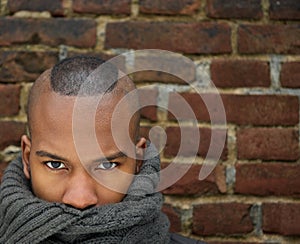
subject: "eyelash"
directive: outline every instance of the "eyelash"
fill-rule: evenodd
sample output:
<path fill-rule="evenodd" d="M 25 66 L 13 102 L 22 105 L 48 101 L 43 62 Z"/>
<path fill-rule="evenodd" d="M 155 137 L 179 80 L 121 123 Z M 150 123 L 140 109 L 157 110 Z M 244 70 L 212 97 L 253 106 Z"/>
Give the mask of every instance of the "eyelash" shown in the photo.
<path fill-rule="evenodd" d="M 57 161 L 46 161 L 44 162 L 43 162 L 46 166 L 52 170 L 58 170 L 67 169 L 67 168 L 63 162 Z M 100 169 L 101 170 L 111 170 L 118 166 L 119 166 L 120 163 L 116 162 L 102 162 L 104 163 L 100 163 L 96 168 L 96 170 Z M 104 164 L 108 164 L 108 163 L 114 166 L 110 168 L 101 167 L 101 165 L 103 166 Z M 56 163 L 61 165 L 58 167 L 52 167 L 54 166 L 50 164 L 54 164 L 52 163 Z M 63 166 L 63 167 L 60 166 L 64 165 Z"/>
<path fill-rule="evenodd" d="M 58 170 L 65 169 L 67 168 L 64 163 L 63 163 L 59 161 L 48 161 L 44 162 L 45 165 L 52 170 Z M 55 167 L 51 166 L 50 167 L 51 163 L 57 163 L 61 165 L 59 166 L 63 165 L 63 167 Z"/>
<path fill-rule="evenodd" d="M 111 170 L 118 166 L 120 164 L 117 162 L 102 162 L 104 163 L 100 163 L 98 166 L 97 168 L 96 166 L 96 169 L 105 170 Z M 110 164 L 115 165 L 111 168 L 101 168 L 100 166 L 104 164 Z"/>

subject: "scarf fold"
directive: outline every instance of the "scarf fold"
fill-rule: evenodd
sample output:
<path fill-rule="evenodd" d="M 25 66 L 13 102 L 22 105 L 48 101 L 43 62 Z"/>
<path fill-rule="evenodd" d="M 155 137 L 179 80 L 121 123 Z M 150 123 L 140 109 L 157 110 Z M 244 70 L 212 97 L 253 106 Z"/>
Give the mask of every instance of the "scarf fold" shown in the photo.
<path fill-rule="evenodd" d="M 135 178 L 122 202 L 95 207 L 85 210 L 79 210 L 60 203 L 52 203 L 44 201 L 34 196 L 31 190 L 30 183 L 26 178 L 23 172 L 22 160 L 20 156 L 10 163 L 4 174 L 0 190 L 0 243 L 87 243 L 169 243 L 169 222 L 166 216 L 161 212 L 162 201 L 162 195 L 155 190 L 159 180 L 160 161 L 155 148 L 150 143 L 146 150 L 146 158 L 140 172 Z M 149 157 L 149 155 L 157 155 L 153 157 Z"/>

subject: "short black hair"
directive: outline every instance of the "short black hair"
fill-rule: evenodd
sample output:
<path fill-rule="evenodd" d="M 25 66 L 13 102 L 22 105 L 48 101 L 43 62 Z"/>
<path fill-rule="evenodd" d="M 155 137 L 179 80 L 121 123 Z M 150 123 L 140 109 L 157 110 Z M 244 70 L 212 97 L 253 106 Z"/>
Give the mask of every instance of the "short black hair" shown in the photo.
<path fill-rule="evenodd" d="M 109 62 L 96 57 L 88 56 L 77 56 L 65 59 L 56 64 L 53 68 L 45 71 L 34 83 L 30 91 L 28 99 L 27 108 L 28 133 L 30 137 L 32 133 L 32 114 L 34 104 L 38 104 L 39 97 L 44 95 L 44 94 L 52 91 L 63 96 L 96 96 L 102 94 L 112 93 L 115 89 L 117 95 L 120 93 L 124 95 L 135 89 L 134 83 L 126 76 L 119 79 L 119 70 L 116 66 Z M 133 115 L 135 131 L 135 139 L 137 139 L 139 131 L 140 114 L 138 110 Z M 122 85 L 118 88 L 114 89 L 119 81 Z M 137 99 L 133 102 L 139 103 L 137 96 L 133 96 Z"/>
<path fill-rule="evenodd" d="M 65 59 L 58 63 L 54 66 L 51 72 L 50 79 L 51 87 L 53 91 L 61 95 L 70 96 L 86 95 L 88 96 L 111 92 L 115 87 L 118 80 L 118 71 L 117 67 L 112 64 L 101 59 L 96 57 L 84 56 L 76 56 L 69 58 Z"/>

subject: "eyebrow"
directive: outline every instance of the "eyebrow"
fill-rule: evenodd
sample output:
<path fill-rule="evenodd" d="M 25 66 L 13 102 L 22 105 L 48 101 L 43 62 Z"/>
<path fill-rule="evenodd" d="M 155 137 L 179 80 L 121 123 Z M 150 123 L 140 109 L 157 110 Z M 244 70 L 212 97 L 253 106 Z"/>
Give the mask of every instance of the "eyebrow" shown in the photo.
<path fill-rule="evenodd" d="M 68 160 L 62 157 L 48 152 L 41 150 L 40 151 L 36 151 L 36 155 L 40 156 L 41 157 L 47 157 L 55 160 L 66 161 Z"/>
<path fill-rule="evenodd" d="M 127 157 L 127 156 L 124 152 L 118 151 L 120 152 L 117 152 L 113 154 L 106 157 L 98 158 L 100 159 L 93 160 L 93 162 L 100 162 L 111 161 L 115 159 L 123 157 Z"/>
<path fill-rule="evenodd" d="M 127 155 L 123 152 L 120 151 L 106 157 L 98 158 L 100 159 L 93 160 L 93 162 L 97 162 L 110 161 L 116 159 L 116 158 L 127 157 Z M 55 154 L 54 154 L 41 150 L 37 151 L 36 150 L 36 155 L 40 156 L 41 157 L 47 157 L 56 160 L 64 161 L 68 161 L 68 160 L 62 157 Z"/>

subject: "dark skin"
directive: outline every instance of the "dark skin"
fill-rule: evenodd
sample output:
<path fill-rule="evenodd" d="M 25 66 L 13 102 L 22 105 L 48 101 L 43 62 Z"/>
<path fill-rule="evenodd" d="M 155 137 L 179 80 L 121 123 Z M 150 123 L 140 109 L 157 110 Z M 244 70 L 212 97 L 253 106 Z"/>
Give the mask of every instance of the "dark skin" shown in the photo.
<path fill-rule="evenodd" d="M 127 126 L 122 124 L 123 119 L 130 113 L 127 109 L 129 105 L 124 107 L 119 114 L 115 115 L 119 122 L 117 142 L 123 145 L 121 151 L 117 145 L 113 136 L 111 125 L 112 114 L 117 104 L 124 95 L 124 90 L 132 89 L 133 85 L 127 82 L 123 84 L 118 83 L 115 92 L 105 94 L 97 108 L 95 120 L 96 121 L 95 132 L 100 150 L 84 143 L 80 144 L 80 151 L 85 153 L 79 157 L 74 141 L 72 127 L 72 114 L 76 97 L 59 95 L 49 88 L 49 71 L 46 71 L 39 79 L 44 82 L 38 82 L 32 93 L 35 97 L 31 99 L 30 108 L 30 138 L 24 134 L 21 139 L 22 151 L 22 158 L 25 176 L 31 181 L 34 194 L 45 201 L 63 203 L 78 209 L 85 209 L 90 207 L 119 202 L 123 199 L 133 179 L 134 174 L 138 173 L 142 162 L 127 155 L 141 154 L 146 141 L 144 138 L 135 141 L 137 121 L 131 121 L 129 131 L 130 137 L 136 143 L 134 148 L 125 135 L 128 130 Z M 83 143 L 89 139 L 86 133 L 81 134 Z"/>

